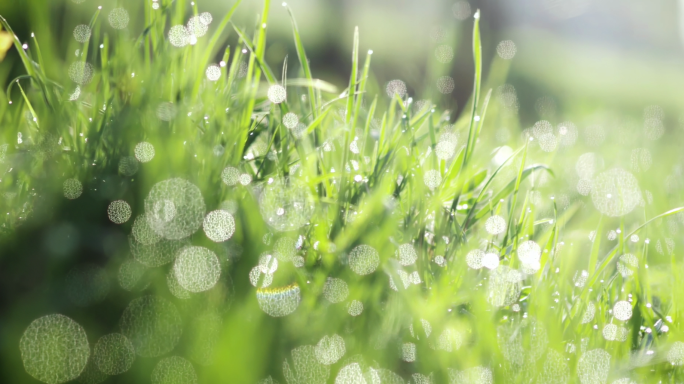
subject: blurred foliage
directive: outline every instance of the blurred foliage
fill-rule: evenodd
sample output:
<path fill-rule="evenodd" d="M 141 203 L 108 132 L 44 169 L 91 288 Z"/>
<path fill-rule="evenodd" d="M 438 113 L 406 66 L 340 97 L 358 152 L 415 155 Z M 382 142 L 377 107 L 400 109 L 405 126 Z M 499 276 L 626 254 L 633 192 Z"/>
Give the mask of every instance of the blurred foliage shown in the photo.
<path fill-rule="evenodd" d="M 0 78 L 7 91 L 0 96 L 0 211 L 5 213 L 0 222 L 0 374 L 4 383 L 44 381 L 190 383 L 199 382 L 474 383 L 581 383 L 681 382 L 684 348 L 679 321 L 682 309 L 681 228 L 684 224 L 681 130 L 668 105 L 653 105 L 650 97 L 632 110 L 597 108 L 572 95 L 536 96 L 533 109 L 520 107 L 528 88 L 519 90 L 508 81 L 511 65 L 522 66 L 545 82 L 549 74 L 504 46 L 482 46 L 478 11 L 468 10 L 468 42 L 456 28 L 438 31 L 430 48 L 467 46 L 469 59 L 431 55 L 419 90 L 374 69 L 359 29 L 339 32 L 349 40 L 349 81 L 323 81 L 291 9 L 265 1 L 260 15 L 249 24 L 232 22 L 239 0 L 226 14 L 207 15 L 197 2 L 160 0 L 156 2 L 123 1 L 96 9 L 88 2 L 37 10 L 33 1 L 27 8 L 35 32 L 11 30 L 18 22 L 1 19 L 15 44 L 0 68 Z M 291 18 L 291 54 L 279 60 L 268 59 L 269 16 L 277 13 Z M 464 82 L 448 71 L 459 62 L 473 69 L 466 91 L 472 96 L 456 109 L 452 93 Z M 107 343 L 130 339 L 135 359 L 124 342 L 110 360 L 101 362 Z M 641 96 L 625 90 L 625 99 L 637 106 Z"/>

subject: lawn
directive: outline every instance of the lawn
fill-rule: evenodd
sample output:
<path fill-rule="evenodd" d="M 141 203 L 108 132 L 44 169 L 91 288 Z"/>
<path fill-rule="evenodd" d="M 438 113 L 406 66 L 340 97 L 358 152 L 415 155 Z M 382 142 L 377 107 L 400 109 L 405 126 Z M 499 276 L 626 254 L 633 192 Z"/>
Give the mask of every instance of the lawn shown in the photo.
<path fill-rule="evenodd" d="M 684 337 L 678 321 L 684 307 L 684 281 L 680 258 L 684 212 L 681 145 L 684 133 L 671 109 L 637 98 L 640 108 L 587 109 L 580 99 L 563 108 L 553 96 L 539 97 L 530 109 L 508 79 L 518 50 L 510 39 L 486 47 L 485 11 L 453 8 L 469 29 L 457 38 L 467 48 L 468 86 L 445 70 L 455 56 L 447 37 L 437 36 L 420 89 L 373 68 L 374 51 L 364 49 L 360 29 L 338 30 L 351 47 L 345 60 L 350 72 L 345 80 L 320 78 L 293 8 L 266 0 L 248 23 L 235 19 L 241 0 L 221 14 L 205 12 L 201 3 L 166 0 L 95 5 L 74 0 L 57 15 L 40 9 L 27 16 L 40 22 L 59 18 L 59 29 L 32 33 L 1 17 L 0 52 L 8 55 L 0 67 L 0 166 L 0 381 L 10 383 L 127 383 L 180 384 L 203 383 L 469 383 L 683 383 Z M 267 57 L 268 39 L 289 40 L 293 51 L 278 63 Z M 538 72 L 541 83 L 554 81 L 534 62 L 522 60 L 518 76 Z M 272 14 L 292 20 L 288 32 L 268 32 Z M 466 91 L 470 97 L 459 107 L 452 97 Z"/>

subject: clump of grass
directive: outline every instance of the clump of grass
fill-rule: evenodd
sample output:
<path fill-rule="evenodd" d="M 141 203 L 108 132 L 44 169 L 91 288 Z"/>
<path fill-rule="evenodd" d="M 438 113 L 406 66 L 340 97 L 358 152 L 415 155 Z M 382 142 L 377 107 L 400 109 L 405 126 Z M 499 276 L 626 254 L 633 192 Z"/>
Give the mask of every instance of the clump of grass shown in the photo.
<path fill-rule="evenodd" d="M 290 7 L 297 60 L 285 60 L 277 71 L 265 61 L 270 0 L 254 29 L 237 26 L 230 20 L 240 1 L 218 21 L 211 37 L 202 35 L 210 20 L 193 2 L 190 16 L 185 1 L 145 2 L 139 36 L 123 28 L 120 10 L 113 31 L 105 25 L 104 11 L 97 10 L 87 27 L 91 32 L 72 62 L 60 67 L 62 78 L 49 77 L 36 37 L 24 49 L 18 37 L 13 40 L 27 74 L 11 80 L 0 105 L 3 206 L 2 227 L 3 325 L 3 374 L 8 382 L 28 382 L 30 376 L 48 383 L 117 381 L 200 382 L 374 383 L 378 382 L 451 383 L 531 382 L 541 383 L 676 382 L 684 359 L 678 324 L 680 273 L 674 254 L 675 241 L 648 225 L 669 223 L 684 207 L 654 213 L 650 202 L 621 179 L 606 182 L 622 209 L 628 194 L 638 194 L 638 204 L 620 215 L 600 214 L 565 179 L 576 165 L 546 152 L 551 133 L 535 128 L 496 146 L 493 131 L 508 118 L 504 103 L 494 102 L 493 91 L 505 77 L 507 66 L 497 59 L 484 82 L 478 11 L 473 22 L 474 93 L 460 116 L 438 109 L 435 103 L 395 92 L 388 97 L 368 94 L 372 53 L 359 54 L 360 31 L 354 30 L 350 81 L 344 90 L 314 77 Z M 657 207 L 672 198 L 653 190 Z M 3 27 L 14 37 L 9 23 L 0 17 Z M 574 160 L 576 148 L 562 154 Z"/>

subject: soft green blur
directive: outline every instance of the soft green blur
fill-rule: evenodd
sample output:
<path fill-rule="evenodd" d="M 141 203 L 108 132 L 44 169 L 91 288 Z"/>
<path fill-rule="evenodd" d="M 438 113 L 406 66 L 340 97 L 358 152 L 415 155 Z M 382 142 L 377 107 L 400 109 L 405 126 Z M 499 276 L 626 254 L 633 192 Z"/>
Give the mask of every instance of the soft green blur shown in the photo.
<path fill-rule="evenodd" d="M 588 384 L 629 378 L 642 383 L 681 382 L 683 373 L 668 354 L 675 342 L 684 340 L 678 321 L 684 301 L 680 252 L 684 213 L 680 121 L 681 56 L 673 46 L 630 51 L 529 22 L 515 22 L 516 13 L 504 4 L 482 7 L 480 29 L 473 28 L 474 18 L 454 19 L 451 3 L 295 2 L 289 5 L 299 28 L 294 30 L 288 9 L 274 2 L 265 16 L 263 2 L 243 1 L 230 21 L 222 22 L 235 3 L 166 1 L 155 11 L 150 2 L 120 1 L 131 17 L 127 29 L 111 29 L 106 18 L 115 4 L 105 4 L 99 15 L 93 1 L 81 3 L 29 1 L 0 5 L 0 13 L 28 49 L 21 55 L 14 46 L 0 65 L 0 82 L 10 91 L 0 99 L 0 214 L 0 382 L 37 383 L 24 369 L 18 343 L 32 320 L 55 312 L 71 317 L 85 329 L 91 349 L 102 335 L 119 331 L 121 312 L 136 297 L 153 294 L 173 302 L 183 318 L 183 335 L 173 351 L 163 355 L 189 358 L 201 383 L 255 383 L 270 376 L 281 383 L 300 383 L 285 372 L 283 361 L 302 370 L 291 350 L 304 345 L 316 345 L 324 335 L 338 334 L 345 340 L 346 354 L 332 366 L 326 382 L 333 382 L 342 368 L 356 362 L 371 383 L 374 369 L 391 370 L 407 382 L 422 383 L 422 374 L 434 383 L 487 383 L 456 374 L 480 366 L 490 368 L 496 383 L 580 383 L 585 351 L 601 348 L 611 355 L 609 375 Z M 215 288 L 183 301 L 170 293 L 166 280 L 173 263 L 146 269 L 136 285 L 123 289 L 120 266 L 132 259 L 128 237 L 152 186 L 171 177 L 185 178 L 200 188 L 207 210 L 233 208 L 237 231 L 228 242 L 214 243 L 199 229 L 188 241 L 211 249 L 221 260 L 221 278 Z M 644 202 L 622 217 L 601 216 L 591 197 L 578 194 L 578 158 L 589 151 L 601 159 L 594 175 L 618 166 L 636 175 Z M 272 252 L 277 238 L 301 236 L 303 267 L 281 261 L 270 288 L 298 284 L 302 300 L 294 314 L 273 318 L 260 309 L 249 275 L 264 252 Z M 314 212 L 304 227 L 282 233 L 265 222 L 258 199 L 274 178 L 301 183 L 310 191 Z M 500 290 L 489 290 L 496 272 L 469 268 L 465 255 L 478 247 L 500 257 L 498 270 L 523 268 L 517 246 L 532 239 L 541 247 L 540 268 L 506 289 L 520 289 L 513 302 L 495 305 Z M 68 276 L 74 267 L 91 263 L 105 269 L 111 287 L 106 299 L 83 308 L 68 297 Z M 166 37 L 170 27 L 206 10 L 214 15 L 208 33 L 193 46 L 173 48 Z M 362 243 L 378 250 L 381 264 L 374 273 L 361 277 L 349 268 L 349 252 Z M 156 157 L 127 177 L 118 165 L 142 141 L 153 143 Z M 137 357 L 129 371 L 106 382 L 149 382 L 159 358 Z M 68 74 L 71 64 L 80 60 L 93 65 L 93 77 L 70 102 L 76 86 Z M 330 276 L 347 282 L 350 295 L 341 303 L 330 303 L 321 294 Z M 220 332 L 199 339 L 192 323 L 206 313 L 221 316 Z M 109 202 L 122 199 L 130 204 L 134 215 L 120 226 L 106 217 Z M 250 185 L 226 186 L 220 174 L 229 165 L 252 177 Z M 558 147 L 543 151 L 534 126 L 547 120 Z M 276 105 L 267 100 L 268 87 L 282 82 L 287 78 L 288 102 Z M 446 133 L 458 138 L 454 155 L 443 161 L 434 155 Z M 627 321 L 616 320 L 609 311 L 617 301 L 631 299 L 634 315 Z M 82 181 L 84 193 L 74 201 L 63 197 L 63 181 L 71 177 Z M 409 242 L 419 255 L 415 265 L 401 266 L 394 252 Z M 618 272 L 617 259 L 628 252 L 636 256 L 639 265 L 629 277 Z M 485 232 L 485 222 L 492 214 L 504 217 L 508 228 L 496 237 Z M 625 341 L 605 340 L 601 330 L 610 323 L 627 328 Z M 94 32 L 86 45 L 75 41 L 72 32 L 77 24 L 91 24 Z M 511 61 L 497 56 L 498 42 L 513 39 L 518 51 Z M 390 97 L 384 88 L 391 79 L 405 80 L 409 94 Z M 282 116 L 289 111 L 297 113 L 306 133 L 285 129 Z M 440 44 L 454 47 L 455 58 L 440 64 L 433 53 Z M 177 107 L 175 119 L 160 120 L 158 106 L 171 102 Z M 441 76 L 452 76 L 454 93 L 441 94 L 435 85 Z M 447 329 L 460 335 L 450 351 L 438 348 Z M 219 81 L 208 81 L 206 68 L 225 60 Z M 354 299 L 365 305 L 361 316 L 351 317 L 346 306 Z M 429 171 L 438 171 L 442 181 L 433 189 L 424 180 Z M 416 346 L 416 361 L 407 361 L 402 351 L 410 342 Z M 197 358 L 192 351 L 199 342 L 214 359 Z M 597 313 L 587 324 L 580 321 L 591 302 Z M 566 140 L 563 128 L 576 127 L 577 141 Z M 415 271 L 421 282 L 405 285 L 406 275 Z M 649 28 L 676 32 L 676 22 Z M 437 25 L 444 37 L 431 39 Z M 354 45 L 355 25 L 359 26 L 358 45 Z M 510 24 L 496 25 L 508 13 Z M 621 229 L 611 241 L 608 232 Z"/>

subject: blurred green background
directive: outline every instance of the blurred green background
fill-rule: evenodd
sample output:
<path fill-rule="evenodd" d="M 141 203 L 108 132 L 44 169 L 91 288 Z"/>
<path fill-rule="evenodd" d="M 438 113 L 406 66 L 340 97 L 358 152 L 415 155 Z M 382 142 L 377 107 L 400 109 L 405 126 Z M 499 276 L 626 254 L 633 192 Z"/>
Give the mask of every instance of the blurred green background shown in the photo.
<path fill-rule="evenodd" d="M 462 107 L 470 94 L 472 75 L 470 15 L 478 8 L 487 16 L 482 21 L 484 57 L 492 57 L 500 40 L 513 40 L 518 50 L 512 63 L 508 82 L 517 88 L 524 123 L 536 122 L 533 105 L 540 96 L 549 95 L 556 99 L 560 112 L 570 115 L 605 108 L 639 110 L 654 103 L 674 113 L 682 103 L 684 52 L 684 6 L 681 1 L 669 0 L 640 1 L 635 0 L 487 0 L 464 2 L 428 0 L 421 1 L 399 0 L 292 0 L 287 2 L 296 14 L 314 73 L 319 77 L 340 85 L 347 83 L 353 27 L 359 26 L 362 52 L 368 49 L 374 50 L 373 70 L 381 84 L 396 77 L 406 82 L 410 89 L 419 93 L 434 85 L 425 83 L 430 70 L 450 73 L 457 83 L 452 101 Z M 72 25 L 89 20 L 97 2 L 90 0 L 77 4 L 67 0 L 17 0 L 1 2 L 0 10 L 23 40 L 27 40 L 31 31 L 55 37 L 69 36 Z M 265 59 L 276 69 L 286 55 L 295 56 L 288 15 L 279 11 L 279 2 L 274 2 L 271 10 L 269 43 Z M 254 24 L 263 4 L 258 1 L 249 0 L 240 6 L 234 19 L 239 26 L 247 27 Z M 432 68 L 435 46 L 446 43 L 454 48 L 455 56 L 452 62 Z M 217 15 L 224 14 L 232 6 L 232 2 L 204 0 L 200 4 L 202 9 Z M 46 56 L 64 58 L 68 55 L 65 45 L 58 42 L 44 47 Z M 1 69 L 15 75 L 21 73 L 16 54 L 11 52 Z M 445 36 L 439 43 L 435 36 Z"/>
<path fill-rule="evenodd" d="M 362 58 L 368 50 L 374 50 L 368 93 L 381 95 L 384 108 L 386 83 L 396 78 L 405 81 L 413 98 L 430 99 L 447 113 L 443 123 L 454 123 L 468 105 L 473 83 L 472 34 L 473 12 L 481 9 L 485 92 L 491 86 L 497 103 L 480 138 L 485 150 L 476 154 L 491 175 L 497 164 L 491 161 L 491 150 L 505 144 L 517 149 L 526 137 L 522 132 L 541 119 L 557 124 L 570 119 L 580 131 L 577 147 L 551 154 L 531 150 L 528 162 L 550 162 L 557 175 L 554 184 L 542 176 L 523 186 L 548 196 L 567 192 L 569 205 L 583 199 L 576 194 L 575 162 L 583 152 L 594 151 L 605 157 L 606 168 L 617 164 L 629 169 L 633 149 L 646 146 L 654 158 L 651 172 L 639 172 L 642 187 L 655 194 L 655 206 L 636 210 L 627 222 L 629 228 L 682 202 L 681 107 L 684 103 L 684 56 L 682 2 L 625 0 L 524 0 L 454 1 L 360 0 L 334 1 L 288 0 L 296 17 L 314 76 L 344 89 L 349 81 L 353 27 L 359 26 Z M 108 201 L 123 193 L 138 203 L 133 212 L 141 212 L 142 199 L 154 182 L 175 174 L 172 167 L 194 174 L 196 164 L 176 152 L 182 147 L 178 138 L 173 145 L 157 147 L 159 158 L 170 162 L 150 165 L 135 183 L 120 178 L 111 164 L 102 180 L 93 180 L 91 186 L 112 181 L 124 186 L 88 195 L 75 202 L 44 198 L 35 212 L 51 212 L 34 220 L 35 226 L 18 230 L 0 249 L 0 328 L 3 332 L 0 382 L 36 382 L 24 373 L 16 349 L 18 337 L 31 319 L 66 308 L 92 335 L 113 330 L 130 298 L 130 294 L 114 288 L 108 301 L 86 309 L 72 307 L 59 289 L 74 260 L 59 259 L 77 249 L 79 260 L 120 263 L 127 241 L 123 232 L 104 217 Z M 253 261 L 232 268 L 224 292 L 217 292 L 205 300 L 233 303 L 224 325 L 229 335 L 219 355 L 220 364 L 201 371 L 205 379 L 242 380 L 280 375 L 284 354 L 301 343 L 316 344 L 321 335 L 347 328 L 345 308 L 317 305 L 312 295 L 307 298 L 306 312 L 283 321 L 262 315 L 248 290 L 232 290 L 233 285 L 250 288 L 247 277 Z M 20 40 L 28 42 L 32 32 L 36 34 L 49 64 L 44 67 L 48 77 L 70 85 L 66 69 L 74 59 L 73 26 L 90 22 L 98 2 L 20 0 L 0 2 L 0 13 L 11 24 Z M 588 201 L 563 237 L 571 246 L 562 272 L 565 283 L 572 287 L 575 272 L 583 269 L 591 247 L 587 235 L 596 227 L 597 215 Z M 289 17 L 277 2 L 272 4 L 265 60 L 277 72 L 288 54 L 291 72 L 299 70 Z M 357 328 L 362 336 L 347 345 L 350 352 L 362 352 L 408 376 L 414 367 L 397 361 L 397 352 L 371 351 L 364 344 L 377 328 L 399 329 L 398 323 L 382 324 L 383 315 L 400 317 L 407 314 L 398 308 L 374 308 Z M 426 370 L 438 370 L 457 361 L 465 365 L 488 360 L 497 335 L 486 333 L 498 324 L 486 305 L 470 309 L 479 316 L 472 331 L 482 342 L 454 358 L 420 362 Z M 226 259 L 241 253 L 253 259 L 267 247 L 259 241 L 266 232 L 255 201 L 247 198 L 239 203 L 244 212 L 240 218 L 244 227 L 233 240 L 245 249 L 222 248 Z M 651 252 L 653 289 L 668 301 L 667 292 L 681 288 L 681 281 L 670 284 L 668 257 Z M 662 109 L 666 136 L 658 141 L 643 141 L 643 122 L 655 105 Z M 246 0 L 238 9 L 233 21 L 245 30 L 253 30 L 263 6 L 262 1 Z M 436 294 L 438 306 L 427 308 L 408 300 L 407 307 L 440 325 L 452 298 Z M 0 82 L 6 90 L 9 80 L 26 73 L 16 51 L 11 48 L 0 67 Z M 142 5 L 122 1 L 132 18 L 126 36 L 132 40 L 143 32 Z M 380 279 L 352 287 L 352 296 L 369 297 L 387 304 L 380 292 L 386 281 Z M 210 32 L 232 5 L 231 1 L 200 1 L 199 8 L 215 15 Z M 109 382 L 123 382 L 131 377 L 146 378 L 154 362 L 140 358 L 128 376 L 114 377 Z M 388 245 L 392 230 L 384 227 L 352 241 L 376 242 L 378 249 Z M 445 74 L 454 78 L 454 92 L 440 96 L 434 79 Z M 650 235 L 681 236 L 677 226 L 684 223 L 680 217 Z M 498 45 L 509 39 L 516 47 L 511 60 L 499 58 Z M 139 124 L 134 111 L 127 110 L 116 123 L 121 127 Z M 0 127 L 3 144 L 16 142 L 15 127 Z M 205 193 L 208 205 L 217 206 L 225 195 Z M 453 60 L 443 60 L 437 53 L 444 46 L 453 48 Z M 605 127 L 603 141 L 594 142 L 592 134 L 597 126 Z M 567 340 L 549 331 L 557 350 Z M 164 276 L 155 271 L 151 279 L 165 289 Z M 188 315 L 207 302 L 203 301 L 182 308 Z M 548 218 L 553 209 L 540 206 L 538 218 Z M 516 164 L 503 170 L 507 180 L 517 172 Z M 221 182 L 207 179 L 201 185 L 204 191 Z M 41 171 L 46 174 L 64 171 L 56 166 Z M 16 100 L 22 98 L 16 86 L 9 98 Z M 10 199 L 3 199 L 2 211 L 9 209 Z M 229 198 L 239 200 L 238 193 L 227 192 Z M 682 333 L 673 326 L 672 333 L 681 339 Z M 205 157 L 211 147 L 202 142 Z M 228 43 L 236 44 L 233 30 Z M 61 185 L 45 186 L 59 191 Z M 614 349 L 627 353 L 620 344 Z M 319 287 L 325 276 L 317 276 Z M 510 101 L 510 88 L 516 96 Z"/>

